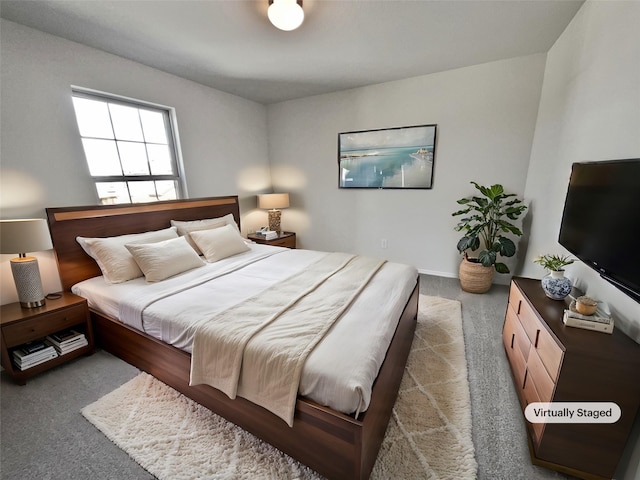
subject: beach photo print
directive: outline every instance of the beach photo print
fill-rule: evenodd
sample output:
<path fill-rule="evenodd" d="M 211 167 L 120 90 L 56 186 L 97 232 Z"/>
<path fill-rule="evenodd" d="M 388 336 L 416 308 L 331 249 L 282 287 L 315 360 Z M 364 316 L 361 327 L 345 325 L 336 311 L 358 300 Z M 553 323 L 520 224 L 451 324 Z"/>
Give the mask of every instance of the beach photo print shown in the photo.
<path fill-rule="evenodd" d="M 411 189 L 432 189 L 437 125 L 430 125 L 414 126 L 351 132 L 338 133 L 339 188 Z"/>

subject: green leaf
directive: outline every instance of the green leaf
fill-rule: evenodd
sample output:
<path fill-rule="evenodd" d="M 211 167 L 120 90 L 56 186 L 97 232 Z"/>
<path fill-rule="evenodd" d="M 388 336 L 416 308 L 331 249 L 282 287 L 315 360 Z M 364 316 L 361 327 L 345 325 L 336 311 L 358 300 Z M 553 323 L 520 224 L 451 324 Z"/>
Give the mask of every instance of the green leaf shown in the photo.
<path fill-rule="evenodd" d="M 473 237 L 464 236 L 458 241 L 457 248 L 460 253 L 462 253 L 466 250 L 470 248 L 473 243 L 474 239 Z"/>
<path fill-rule="evenodd" d="M 455 216 L 468 213 L 470 210 L 471 212 L 471 208 L 465 208 L 467 209 L 460 210 L 453 213 L 452 212 L 452 216 Z"/>
<path fill-rule="evenodd" d="M 519 228 L 512 224 L 508 222 L 501 220 L 497 223 L 500 225 L 502 231 L 505 232 L 510 232 L 514 234 L 515 235 L 519 236 L 523 235 Z"/>
<path fill-rule="evenodd" d="M 504 189 L 502 185 L 496 184 L 491 186 L 488 192 L 489 193 L 484 195 L 486 195 L 493 200 L 500 196 L 504 194 Z"/>
<path fill-rule="evenodd" d="M 501 235 L 496 243 L 500 245 L 499 249 L 499 253 L 504 256 L 508 257 L 512 257 L 516 252 L 516 246 L 514 242 L 510 239 Z"/>
<path fill-rule="evenodd" d="M 503 274 L 510 273 L 510 271 L 506 264 L 500 262 L 496 262 L 495 265 L 496 272 Z"/>
<path fill-rule="evenodd" d="M 472 200 L 475 201 L 480 208 L 485 208 L 488 206 L 489 202 L 487 199 L 480 197 L 473 197 Z"/>
<path fill-rule="evenodd" d="M 492 251 L 486 250 L 481 252 L 478 256 L 478 259 L 484 266 L 489 267 L 495 263 L 496 259 L 496 253 Z"/>

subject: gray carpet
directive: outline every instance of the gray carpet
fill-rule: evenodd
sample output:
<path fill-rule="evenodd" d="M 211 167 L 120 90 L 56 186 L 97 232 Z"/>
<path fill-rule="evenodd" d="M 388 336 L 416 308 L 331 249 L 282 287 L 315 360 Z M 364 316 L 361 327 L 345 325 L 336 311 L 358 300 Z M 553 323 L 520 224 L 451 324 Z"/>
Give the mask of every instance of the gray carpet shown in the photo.
<path fill-rule="evenodd" d="M 0 379 L 1 433 L 0 476 L 5 480 L 30 478 L 49 479 L 149 479 L 153 478 L 81 416 L 80 410 L 135 376 L 139 371 L 102 350 L 89 357 L 83 357 L 30 379 L 25 386 L 16 386 L 3 371 Z M 479 479 L 566 479 L 566 476 L 531 465 L 526 442 L 524 425 L 501 342 L 501 333 L 508 293 L 508 287 L 494 285 L 487 294 L 477 295 L 460 291 L 458 280 L 423 275 L 421 279 L 421 294 L 461 300 L 472 404 L 473 433 Z"/>

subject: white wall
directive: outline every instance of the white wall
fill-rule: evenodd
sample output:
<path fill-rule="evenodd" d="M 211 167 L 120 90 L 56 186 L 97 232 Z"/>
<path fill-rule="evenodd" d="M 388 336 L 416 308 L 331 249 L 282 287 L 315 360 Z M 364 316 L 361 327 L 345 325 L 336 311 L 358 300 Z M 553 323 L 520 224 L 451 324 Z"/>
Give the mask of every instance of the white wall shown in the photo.
<path fill-rule="evenodd" d="M 461 235 L 453 229 L 458 220 L 450 215 L 460 206 L 455 201 L 477 191 L 468 183 L 472 180 L 488 185 L 501 182 L 509 192 L 523 195 L 541 88 L 545 55 L 533 55 L 335 93 L 294 100 L 268 106 L 269 153 L 275 190 L 292 192 L 292 207 L 282 213 L 283 228 L 297 231 L 301 246 L 314 249 L 351 251 L 412 264 L 423 272 L 456 277 L 460 258 L 455 246 Z M 415 125 L 438 124 L 433 190 L 351 190 L 338 188 L 337 140 L 339 132 Z M 388 249 L 381 249 L 381 239 L 388 239 Z"/>
<path fill-rule="evenodd" d="M 533 210 L 530 242 L 526 257 L 524 274 L 536 278 L 543 276 L 545 272 L 531 261 L 541 253 L 568 253 L 557 242 L 559 227 L 572 163 L 579 161 L 599 161 L 613 159 L 640 158 L 640 27 L 640 2 L 607 2 L 587 1 L 548 53 L 539 113 L 527 179 L 525 194 L 531 201 Z M 605 281 L 581 262 L 567 267 L 567 274 L 581 288 L 594 297 L 609 302 L 616 321 L 616 326 L 640 343 L 640 309 L 638 304 Z M 636 418 L 635 428 L 615 479 L 640 479 L 640 418 Z"/>
<path fill-rule="evenodd" d="M 544 270 L 531 261 L 541 253 L 568 253 L 557 242 L 565 195 L 573 162 L 634 158 L 640 158 L 640 28 L 640 2 L 586 2 L 548 54 L 538 118 L 524 196 L 531 200 L 532 218 L 531 232 L 524 270 L 524 275 L 539 278 L 545 274 Z M 638 304 L 602 279 L 582 263 L 567 266 L 567 273 L 579 286 L 599 299 L 609 301 L 621 328 L 640 343 L 640 318 Z"/>
<path fill-rule="evenodd" d="M 239 195 L 243 213 L 255 208 L 255 193 L 269 189 L 270 179 L 267 149 L 266 106 L 236 97 L 104 52 L 37 31 L 2 19 L 0 30 L 1 86 L 1 200 L 2 218 L 45 217 L 44 207 L 95 204 L 97 199 L 87 168 L 76 125 L 70 93 L 70 85 L 76 85 L 173 107 L 176 111 L 189 196 Z M 55 291 L 61 289 L 52 254 L 39 254 L 45 291 Z M 9 255 L 3 255 L 1 262 L 1 304 L 16 301 L 17 297 L 8 265 Z"/>

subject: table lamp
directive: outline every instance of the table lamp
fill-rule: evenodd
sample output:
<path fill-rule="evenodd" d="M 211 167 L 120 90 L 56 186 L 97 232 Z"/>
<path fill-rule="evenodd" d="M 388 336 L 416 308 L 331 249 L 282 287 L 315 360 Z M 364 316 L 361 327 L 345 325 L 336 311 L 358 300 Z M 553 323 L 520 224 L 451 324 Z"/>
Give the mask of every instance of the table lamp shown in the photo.
<path fill-rule="evenodd" d="M 42 219 L 17 219 L 13 220 L 0 220 L 0 254 L 18 254 L 19 256 L 10 260 L 12 272 L 20 303 L 23 308 L 33 308 L 45 305 L 45 299 L 37 259 L 20 252 L 34 252 L 48 250 L 53 248 L 46 220 Z"/>
<path fill-rule="evenodd" d="M 268 209 L 269 230 L 280 232 L 281 230 L 281 211 L 277 209 L 289 207 L 289 193 L 274 193 L 272 194 L 264 194 L 258 195 L 258 207 L 262 209 Z"/>

